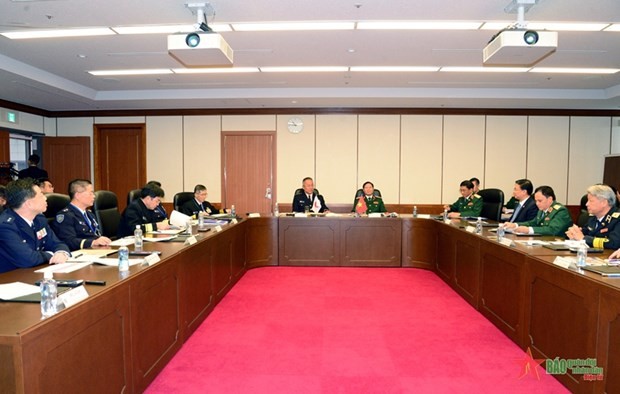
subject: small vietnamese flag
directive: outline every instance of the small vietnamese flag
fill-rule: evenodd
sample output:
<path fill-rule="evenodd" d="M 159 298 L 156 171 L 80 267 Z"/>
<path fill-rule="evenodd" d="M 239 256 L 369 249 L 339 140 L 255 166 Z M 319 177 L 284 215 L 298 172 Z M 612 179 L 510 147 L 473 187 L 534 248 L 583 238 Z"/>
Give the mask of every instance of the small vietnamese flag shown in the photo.
<path fill-rule="evenodd" d="M 360 196 L 356 205 L 355 209 L 357 214 L 362 214 L 366 213 L 367 209 L 366 201 L 365 200 L 364 196 Z"/>

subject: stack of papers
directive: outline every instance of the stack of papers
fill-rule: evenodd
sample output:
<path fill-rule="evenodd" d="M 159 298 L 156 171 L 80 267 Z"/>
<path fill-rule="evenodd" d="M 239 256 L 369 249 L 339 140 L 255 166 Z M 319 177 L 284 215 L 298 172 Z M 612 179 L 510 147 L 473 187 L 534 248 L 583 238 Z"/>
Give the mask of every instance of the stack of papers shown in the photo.
<path fill-rule="evenodd" d="M 0 300 L 12 300 L 28 295 L 35 294 L 39 294 L 40 290 L 39 286 L 32 285 L 21 282 L 15 282 L 11 283 L 5 284 L 0 285 Z"/>

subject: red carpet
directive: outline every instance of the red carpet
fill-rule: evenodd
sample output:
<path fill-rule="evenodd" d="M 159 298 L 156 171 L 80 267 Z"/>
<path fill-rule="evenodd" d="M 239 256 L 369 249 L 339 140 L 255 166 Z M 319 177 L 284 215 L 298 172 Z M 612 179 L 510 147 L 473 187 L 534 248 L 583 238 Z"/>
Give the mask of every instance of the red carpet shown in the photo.
<path fill-rule="evenodd" d="M 454 292 L 432 272 L 414 269 L 356 268 L 315 268 L 270 267 L 250 270 L 221 302 L 150 386 L 146 393 L 356 393 L 564 393 L 569 391 L 539 367 L 540 381 L 531 372 L 520 378 L 526 356 L 519 348 Z"/>

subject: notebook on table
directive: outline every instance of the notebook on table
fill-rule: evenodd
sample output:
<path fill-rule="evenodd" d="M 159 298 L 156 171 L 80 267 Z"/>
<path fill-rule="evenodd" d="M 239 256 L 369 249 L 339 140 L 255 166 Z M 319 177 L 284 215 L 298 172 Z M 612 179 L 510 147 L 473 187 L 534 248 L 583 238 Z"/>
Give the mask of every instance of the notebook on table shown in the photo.
<path fill-rule="evenodd" d="M 606 277 L 620 277 L 620 266 L 595 266 L 590 265 L 583 267 L 584 268 L 582 269 L 599 274 Z"/>

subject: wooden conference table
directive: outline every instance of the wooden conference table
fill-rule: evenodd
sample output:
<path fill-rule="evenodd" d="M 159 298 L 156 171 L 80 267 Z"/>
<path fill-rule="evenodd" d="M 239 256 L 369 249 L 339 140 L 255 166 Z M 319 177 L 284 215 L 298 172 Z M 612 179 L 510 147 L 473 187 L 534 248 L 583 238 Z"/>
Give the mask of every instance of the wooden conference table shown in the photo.
<path fill-rule="evenodd" d="M 61 279 L 70 278 L 106 281 L 106 286 L 87 285 L 88 298 L 48 319 L 41 321 L 39 304 L 0 302 L 0 393 L 82 393 L 142 392 L 217 304 L 249 268 L 278 265 L 413 267 L 433 270 L 460 295 L 524 350 L 530 348 L 535 359 L 596 359 L 596 366 L 604 368 L 604 381 L 586 382 L 581 375 L 561 374 L 555 376 L 573 392 L 620 392 L 620 279 L 606 279 L 595 274 L 571 271 L 552 264 L 554 256 L 571 253 L 520 244 L 510 247 L 500 244 L 486 231 L 480 236 L 467 232 L 459 220 L 448 223 L 402 215 L 398 218 L 310 217 L 264 217 L 247 219 L 226 227 L 220 232 L 200 233 L 198 242 L 190 246 L 179 242 L 147 243 L 144 249 L 161 251 L 162 261 L 150 267 L 132 266 L 128 278 L 121 279 L 116 268 L 91 265 L 72 273 L 56 275 Z M 33 283 L 41 277 L 32 268 L 0 274 L 0 283 L 20 282 Z M 495 360 L 499 363 L 515 364 L 514 360 Z"/>

